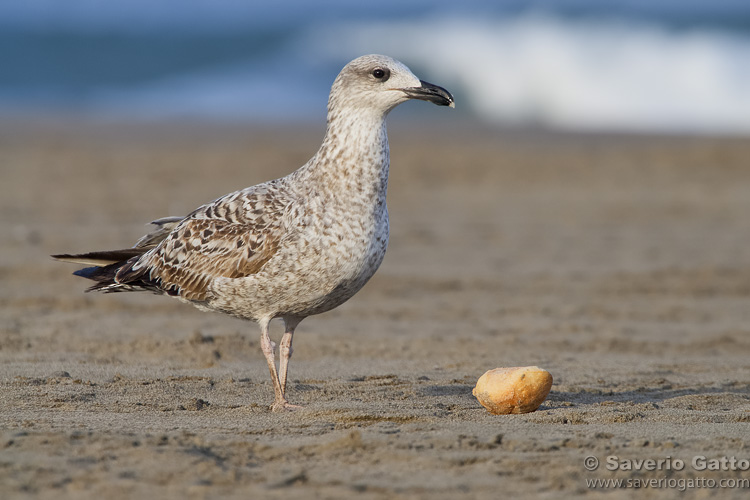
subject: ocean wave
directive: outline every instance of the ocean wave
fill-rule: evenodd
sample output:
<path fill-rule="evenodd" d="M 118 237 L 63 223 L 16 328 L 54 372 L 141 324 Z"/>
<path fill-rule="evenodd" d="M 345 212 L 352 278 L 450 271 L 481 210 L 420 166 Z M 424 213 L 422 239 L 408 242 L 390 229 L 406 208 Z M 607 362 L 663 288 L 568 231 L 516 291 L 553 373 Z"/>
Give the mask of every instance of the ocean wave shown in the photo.
<path fill-rule="evenodd" d="M 529 15 L 505 19 L 437 18 L 415 22 L 354 23 L 325 26 L 310 32 L 306 44 L 311 52 L 341 59 L 352 53 L 383 52 L 402 58 L 456 92 L 458 105 L 464 100 L 473 113 L 491 122 L 568 129 L 673 132 L 750 133 L 750 67 L 747 63 L 750 46 L 750 37 L 711 30 L 671 30 L 657 24 L 625 22 L 614 19 L 573 20 L 540 15 Z"/>
<path fill-rule="evenodd" d="M 300 10 L 287 19 L 254 16 L 245 2 L 207 13 L 205 23 L 199 23 L 201 9 L 210 9 L 208 0 L 199 0 L 177 22 L 157 7 L 152 32 L 127 32 L 135 23 L 133 8 L 121 17 L 117 8 L 100 14 L 81 8 L 58 18 L 48 15 L 35 19 L 31 7 L 13 11 L 18 24 L 0 33 L 0 62 L 6 70 L 0 74 L 0 110 L 18 112 L 43 109 L 74 110 L 118 118 L 163 118 L 186 117 L 254 121 L 318 119 L 324 115 L 327 92 L 338 69 L 350 59 L 366 53 L 385 53 L 402 60 L 421 77 L 446 86 L 457 96 L 457 112 L 497 124 L 572 130 L 608 130 L 655 132 L 750 133 L 750 33 L 730 27 L 689 23 L 663 22 L 660 16 L 643 17 L 632 13 L 610 18 L 595 10 L 582 15 L 513 11 L 510 0 L 502 2 L 506 9 L 464 9 L 459 5 L 404 20 L 391 14 L 397 0 L 389 0 L 389 15 L 375 16 L 380 21 L 363 20 L 374 16 L 332 16 Z M 87 31 L 84 26 L 103 28 L 118 26 L 113 34 Z M 624 3 L 638 14 L 637 6 L 651 4 L 630 0 Z M 95 0 L 77 0 L 74 5 L 88 6 Z M 31 0 L 31 5 L 47 4 L 53 0 Z M 45 32 L 44 22 L 59 23 Z M 249 26 L 243 19 L 254 18 Z"/>

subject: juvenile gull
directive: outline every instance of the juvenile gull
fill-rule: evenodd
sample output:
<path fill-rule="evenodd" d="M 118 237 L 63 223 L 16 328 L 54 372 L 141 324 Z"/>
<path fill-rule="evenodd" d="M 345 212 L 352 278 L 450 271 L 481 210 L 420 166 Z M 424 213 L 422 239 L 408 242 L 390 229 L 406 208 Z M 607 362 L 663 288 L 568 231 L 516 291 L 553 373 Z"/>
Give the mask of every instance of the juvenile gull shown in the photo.
<path fill-rule="evenodd" d="M 366 55 L 347 64 L 335 79 L 329 96 L 326 134 L 319 151 L 303 166 L 288 176 L 236 191 L 198 208 L 185 217 L 169 217 L 153 221 L 157 228 L 139 240 L 134 247 L 124 250 L 56 255 L 56 259 L 92 266 L 73 273 L 97 282 L 86 291 L 118 292 L 146 290 L 179 298 L 203 310 L 221 312 L 259 323 L 261 330 L 260 344 L 268 365 L 276 397 L 270 409 L 278 411 L 295 407 L 285 397 L 288 363 L 292 353 L 292 337 L 301 319 L 335 308 L 353 296 L 371 278 L 383 260 L 390 234 L 386 198 L 390 156 L 384 119 L 393 108 L 409 99 L 419 99 L 454 108 L 453 96 L 445 89 L 417 79 L 405 65 L 385 55 Z M 269 321 L 281 317 L 286 327 L 281 341 L 278 372 L 275 360 L 275 343 L 269 338 Z"/>

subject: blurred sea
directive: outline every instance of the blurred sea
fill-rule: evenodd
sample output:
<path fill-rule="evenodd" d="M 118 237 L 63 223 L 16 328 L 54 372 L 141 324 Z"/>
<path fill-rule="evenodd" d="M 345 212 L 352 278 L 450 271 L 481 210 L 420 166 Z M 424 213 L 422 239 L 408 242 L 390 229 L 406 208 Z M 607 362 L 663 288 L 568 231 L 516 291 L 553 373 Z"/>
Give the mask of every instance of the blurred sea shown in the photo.
<path fill-rule="evenodd" d="M 750 133 L 750 0 L 582 0 L 528 1 L 382 0 L 362 3 L 339 0 L 264 2 L 241 0 L 139 0 L 117 1 L 85 0 L 5 0 L 0 3 L 0 116 L 10 117 L 67 112 L 114 119 L 198 119 L 256 121 L 320 121 L 324 115 L 328 90 L 338 70 L 352 58 L 367 53 L 384 53 L 402 60 L 420 77 L 445 86 L 455 94 L 459 112 L 496 124 L 576 130 L 615 130 L 653 132 Z"/>

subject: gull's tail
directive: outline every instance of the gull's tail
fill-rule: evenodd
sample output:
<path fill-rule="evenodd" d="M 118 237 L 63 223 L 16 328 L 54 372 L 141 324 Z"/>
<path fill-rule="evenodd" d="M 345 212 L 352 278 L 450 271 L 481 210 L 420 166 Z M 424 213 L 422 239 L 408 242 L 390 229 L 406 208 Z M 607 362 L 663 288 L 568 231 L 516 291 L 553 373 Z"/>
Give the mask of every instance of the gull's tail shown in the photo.
<path fill-rule="evenodd" d="M 154 283 L 139 274 L 132 282 L 120 282 L 116 280 L 117 273 L 125 267 L 131 267 L 141 256 L 161 243 L 176 225 L 181 221 L 184 217 L 166 217 L 152 222 L 157 228 L 140 239 L 133 248 L 107 251 L 98 251 L 79 254 L 59 254 L 50 256 L 56 260 L 89 266 L 75 271 L 74 275 L 92 280 L 97 282 L 85 291 L 101 291 L 107 293 L 113 292 L 146 290 L 157 291 Z"/>
<path fill-rule="evenodd" d="M 129 261 L 135 260 L 149 250 L 148 248 L 132 248 L 120 250 L 91 252 L 80 254 L 60 254 L 50 256 L 57 260 L 90 266 L 77 270 L 72 274 L 97 282 L 85 291 L 101 291 L 106 292 L 133 291 L 145 289 L 130 284 L 118 283 L 115 279 L 117 272 L 124 266 L 128 265 Z"/>

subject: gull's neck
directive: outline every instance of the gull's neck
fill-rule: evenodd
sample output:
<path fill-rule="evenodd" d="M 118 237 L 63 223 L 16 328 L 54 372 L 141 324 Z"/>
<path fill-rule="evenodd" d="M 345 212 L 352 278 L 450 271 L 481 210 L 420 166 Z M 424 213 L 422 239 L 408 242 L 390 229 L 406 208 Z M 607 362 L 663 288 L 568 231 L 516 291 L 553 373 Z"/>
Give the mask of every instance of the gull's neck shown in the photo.
<path fill-rule="evenodd" d="M 385 114 L 363 109 L 344 109 L 337 111 L 329 111 L 325 137 L 319 150 L 307 164 L 295 173 L 299 180 L 318 193 L 333 202 L 352 203 L 376 203 L 384 205 L 387 187 L 389 164 L 389 149 L 386 129 Z"/>

